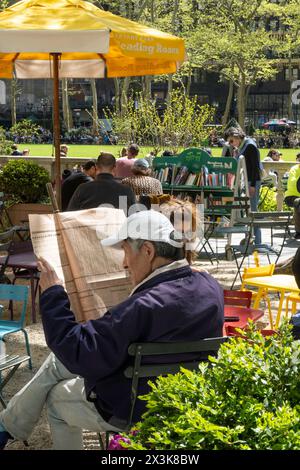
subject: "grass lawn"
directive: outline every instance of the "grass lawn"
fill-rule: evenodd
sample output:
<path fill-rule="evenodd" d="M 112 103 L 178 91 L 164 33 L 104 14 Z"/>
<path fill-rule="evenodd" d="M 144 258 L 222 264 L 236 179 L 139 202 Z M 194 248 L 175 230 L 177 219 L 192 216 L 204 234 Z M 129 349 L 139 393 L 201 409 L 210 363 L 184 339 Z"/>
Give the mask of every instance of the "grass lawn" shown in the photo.
<path fill-rule="evenodd" d="M 69 149 L 68 156 L 75 158 L 77 157 L 81 158 L 96 159 L 101 151 L 111 152 L 116 157 L 118 157 L 120 150 L 124 147 L 120 145 L 69 145 Z M 54 153 L 54 149 L 52 145 L 48 144 L 20 144 L 19 147 L 21 151 L 25 148 L 30 148 L 30 156 L 52 156 Z M 300 150 L 298 149 L 279 149 L 283 154 L 282 158 L 286 161 L 295 161 L 296 155 Z M 139 157 L 145 157 L 149 153 L 152 147 L 141 147 Z M 220 156 L 222 148 L 212 148 L 213 156 Z M 269 150 L 270 149 L 260 149 L 261 159 L 265 158 Z"/>
<path fill-rule="evenodd" d="M 124 147 L 121 145 L 68 145 L 69 147 L 68 156 L 75 158 L 79 158 L 96 159 L 101 151 L 112 153 L 115 157 L 119 157 L 120 150 Z M 30 156 L 44 156 L 48 157 L 54 155 L 54 147 L 50 144 L 19 144 L 18 147 L 21 151 L 26 148 L 30 149 Z M 146 156 L 152 149 L 152 147 L 142 147 L 140 153 L 141 158 Z"/>
<path fill-rule="evenodd" d="M 282 154 L 281 158 L 285 161 L 291 162 L 295 162 L 296 158 L 296 156 L 300 151 L 300 149 L 292 148 L 294 149 L 278 149 Z M 263 148 L 264 149 L 260 149 L 261 160 L 263 160 L 267 155 L 269 151 L 269 149 Z M 212 148 L 213 157 L 214 156 L 220 156 L 221 154 L 221 148 Z"/>

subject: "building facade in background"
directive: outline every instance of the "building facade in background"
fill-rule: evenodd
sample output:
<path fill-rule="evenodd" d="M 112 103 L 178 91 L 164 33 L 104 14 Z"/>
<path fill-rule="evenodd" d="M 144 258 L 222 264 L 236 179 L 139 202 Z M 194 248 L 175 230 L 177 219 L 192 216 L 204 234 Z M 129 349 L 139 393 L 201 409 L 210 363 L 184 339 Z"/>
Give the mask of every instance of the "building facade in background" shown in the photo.
<path fill-rule="evenodd" d="M 251 120 L 255 127 L 260 127 L 262 123 L 274 118 L 286 117 L 288 112 L 288 101 L 290 96 L 289 68 L 283 64 L 281 68 L 272 81 L 262 81 L 251 87 L 247 102 L 246 119 Z M 17 105 L 17 120 L 28 118 L 51 130 L 52 122 L 52 80 L 18 80 L 18 88 L 16 100 Z M 218 74 L 195 69 L 193 73 L 190 94 L 197 95 L 201 104 L 209 104 L 216 107 L 216 123 L 220 122 L 225 108 L 228 91 L 228 84 L 220 82 Z M 71 79 L 69 102 L 72 110 L 74 126 L 91 126 L 92 101 L 92 93 L 89 79 Z M 104 108 L 113 106 L 115 91 L 113 80 L 109 79 L 96 80 L 97 87 L 99 117 L 104 118 Z M 0 83 L 0 126 L 11 127 L 11 107 L 10 82 L 3 79 Z M 167 83 L 160 82 L 152 83 L 152 96 L 156 99 L 157 105 L 163 107 L 167 92 Z M 295 94 L 300 86 L 297 82 L 300 78 L 300 71 L 297 61 L 294 61 L 292 71 L 295 90 Z M 300 104 L 293 104 L 293 119 L 300 126 Z M 236 104 L 235 97 L 232 98 L 230 117 L 236 117 Z"/>

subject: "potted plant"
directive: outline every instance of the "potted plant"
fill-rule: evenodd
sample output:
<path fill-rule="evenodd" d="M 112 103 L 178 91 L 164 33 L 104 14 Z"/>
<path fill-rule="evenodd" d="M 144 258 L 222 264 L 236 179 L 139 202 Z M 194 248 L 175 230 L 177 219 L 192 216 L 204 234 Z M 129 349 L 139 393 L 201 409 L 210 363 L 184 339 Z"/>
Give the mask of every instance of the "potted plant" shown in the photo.
<path fill-rule="evenodd" d="M 47 196 L 46 183 L 50 182 L 49 172 L 34 162 L 23 159 L 11 160 L 4 165 L 0 171 L 0 190 L 4 193 L 5 197 L 9 202 L 7 209 L 8 215 L 13 225 L 18 225 L 24 221 L 28 221 L 28 214 L 44 213 L 48 213 L 52 212 L 52 207 Z"/>
<path fill-rule="evenodd" d="M 256 332 L 253 323 L 247 332 L 240 331 L 241 337 L 232 338 L 220 347 L 218 358 L 209 357 L 209 364 L 202 363 L 198 371 L 184 370 L 180 373 L 159 378 L 155 384 L 152 383 L 150 393 L 143 397 L 147 404 L 147 410 L 133 432 L 121 435 L 113 447 L 140 450 L 300 450 L 300 411 L 299 407 L 300 389 L 300 354 L 299 341 L 294 341 L 291 327 L 284 323 L 275 336 L 263 336 L 260 332 Z"/>

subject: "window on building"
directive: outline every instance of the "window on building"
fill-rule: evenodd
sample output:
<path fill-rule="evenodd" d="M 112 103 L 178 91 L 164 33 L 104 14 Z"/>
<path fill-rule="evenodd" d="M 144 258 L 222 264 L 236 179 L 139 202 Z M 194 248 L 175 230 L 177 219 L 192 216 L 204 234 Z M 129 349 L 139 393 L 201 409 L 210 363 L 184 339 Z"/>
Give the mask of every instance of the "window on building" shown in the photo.
<path fill-rule="evenodd" d="M 293 67 L 292 70 L 292 80 L 298 80 L 298 68 Z M 289 67 L 285 68 L 285 80 L 290 80 L 289 72 L 289 68 L 287 68 Z"/>
<path fill-rule="evenodd" d="M 199 83 L 200 81 L 200 77 L 201 71 L 199 69 L 195 68 L 196 69 L 193 69 L 192 79 L 192 83 Z"/>
<path fill-rule="evenodd" d="M 285 80 L 289 80 L 289 70 L 290 69 L 286 68 L 284 70 L 284 78 Z"/>
<path fill-rule="evenodd" d="M 250 111 L 251 110 L 255 109 L 255 95 L 248 95 L 247 107 Z"/>
<path fill-rule="evenodd" d="M 256 95 L 256 101 L 255 99 L 256 109 L 261 110 L 267 110 L 268 108 L 268 95 Z"/>
<path fill-rule="evenodd" d="M 207 75 L 205 70 L 199 71 L 200 73 L 199 78 L 199 82 L 201 83 L 205 83 L 207 79 Z"/>

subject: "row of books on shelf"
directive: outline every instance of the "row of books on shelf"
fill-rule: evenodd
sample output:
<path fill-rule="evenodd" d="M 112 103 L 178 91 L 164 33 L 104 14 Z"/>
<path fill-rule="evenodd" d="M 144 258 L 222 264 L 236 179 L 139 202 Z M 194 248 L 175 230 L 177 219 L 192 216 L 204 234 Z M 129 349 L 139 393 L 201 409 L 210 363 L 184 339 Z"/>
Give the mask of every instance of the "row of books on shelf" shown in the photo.
<path fill-rule="evenodd" d="M 159 170 L 155 170 L 153 176 L 158 179 L 161 183 L 177 185 L 196 186 L 203 186 L 226 187 L 232 189 L 234 184 L 235 178 L 235 174 L 231 173 L 222 173 L 210 172 L 206 166 L 202 166 L 200 173 L 193 173 L 189 171 L 187 167 L 184 166 L 180 168 L 172 167 L 166 167 Z"/>
<path fill-rule="evenodd" d="M 209 197 L 205 197 L 204 192 L 201 192 L 197 194 L 195 192 L 194 194 L 187 192 L 183 191 L 181 192 L 176 194 L 176 199 L 179 199 L 184 201 L 188 201 L 192 202 L 196 204 L 203 204 L 204 209 L 213 209 L 218 210 L 218 206 L 222 206 L 227 203 L 232 203 L 233 199 L 233 197 L 219 197 L 217 198 L 213 196 L 213 194 L 209 195 Z"/>

